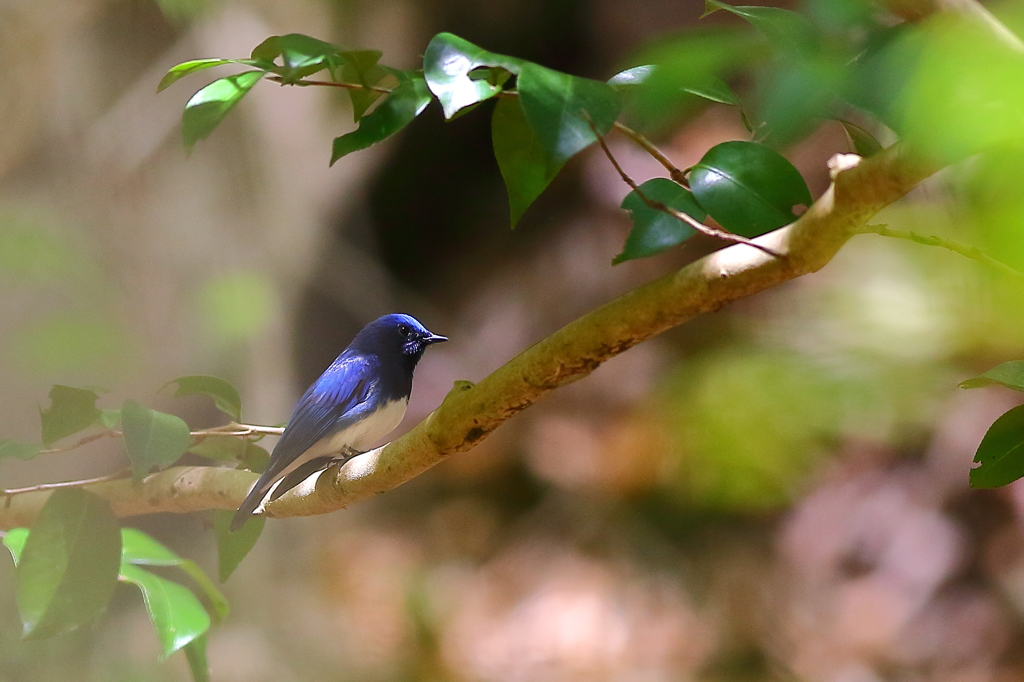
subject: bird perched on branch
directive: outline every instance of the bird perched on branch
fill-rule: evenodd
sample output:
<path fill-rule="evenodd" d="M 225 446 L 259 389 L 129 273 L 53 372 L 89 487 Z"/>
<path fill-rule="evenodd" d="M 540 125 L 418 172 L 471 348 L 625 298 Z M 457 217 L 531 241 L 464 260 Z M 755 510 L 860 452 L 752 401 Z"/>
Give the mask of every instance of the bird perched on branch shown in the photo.
<path fill-rule="evenodd" d="M 433 334 L 414 318 L 403 314 L 390 314 L 379 318 L 364 327 L 324 373 L 311 385 L 300 399 L 272 453 L 267 467 L 234 516 L 230 527 L 233 532 L 242 527 L 272 487 L 276 485 L 269 499 L 273 501 L 317 471 L 327 467 L 332 461 L 348 459 L 363 452 L 399 425 L 404 416 L 411 393 L 414 369 L 428 345 L 445 341 L 446 337 Z"/>

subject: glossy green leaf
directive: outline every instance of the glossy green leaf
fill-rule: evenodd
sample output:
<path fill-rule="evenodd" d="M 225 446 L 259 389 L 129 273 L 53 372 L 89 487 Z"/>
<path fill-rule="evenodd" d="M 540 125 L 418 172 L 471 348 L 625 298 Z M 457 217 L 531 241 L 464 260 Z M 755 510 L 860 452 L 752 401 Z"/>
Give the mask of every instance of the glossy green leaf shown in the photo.
<path fill-rule="evenodd" d="M 8 439 L 0 439 L 0 460 L 9 457 L 22 460 L 29 460 L 36 456 L 42 448 L 42 444 L 19 441 Z"/>
<path fill-rule="evenodd" d="M 613 259 L 613 264 L 635 259 L 653 256 L 681 243 L 696 232 L 692 227 L 675 217 L 646 204 L 636 190 L 628 194 L 620 206 L 631 213 L 633 225 L 621 253 Z M 704 210 L 698 205 L 690 192 L 678 184 L 666 178 L 655 178 L 640 185 L 639 189 L 646 198 L 683 212 L 702 222 L 706 217 Z"/>
<path fill-rule="evenodd" d="M 70 488 L 54 491 L 43 507 L 36 523 L 29 534 L 17 566 L 17 601 L 25 638 L 41 638 L 69 631 L 93 620 L 104 610 L 114 591 L 121 551 L 121 537 L 117 522 L 107 502 L 81 489 Z"/>
<path fill-rule="evenodd" d="M 241 419 L 241 398 L 236 388 L 227 381 L 218 377 L 206 375 L 191 375 L 175 379 L 167 383 L 164 387 L 176 383 L 178 387 L 174 394 L 175 398 L 198 394 L 207 395 L 213 398 L 215 406 L 236 421 Z"/>
<path fill-rule="evenodd" d="M 41 427 L 43 444 L 48 446 L 61 439 L 76 433 L 96 423 L 102 412 L 94 405 L 98 398 L 96 391 L 60 385 L 54 385 L 50 392 L 51 406 L 45 410 L 41 410 Z"/>
<path fill-rule="evenodd" d="M 370 89 L 379 84 L 388 74 L 388 70 L 378 64 L 382 53 L 374 50 L 353 50 L 340 53 L 345 62 L 332 74 L 335 80 L 339 82 L 360 84 L 367 89 L 349 89 L 348 93 L 352 104 L 354 121 L 358 123 L 361 118 L 373 103 L 385 93 Z"/>
<path fill-rule="evenodd" d="M 254 66 L 257 64 L 252 60 L 226 59 L 198 59 L 184 62 L 173 67 L 167 72 L 160 82 L 157 89 L 158 92 L 162 91 L 172 84 L 185 77 L 196 72 L 218 66 L 229 64 L 244 64 Z"/>
<path fill-rule="evenodd" d="M 462 109 L 493 97 L 502 91 L 502 87 L 488 71 L 496 69 L 501 69 L 511 73 L 519 73 L 524 61 L 519 59 L 486 51 L 471 43 L 450 33 L 440 33 L 431 40 L 424 54 L 423 65 L 423 74 L 429 89 L 441 104 L 445 117 L 450 120 Z"/>
<path fill-rule="evenodd" d="M 133 528 L 124 528 L 122 532 L 123 549 L 122 554 L 122 563 L 155 566 L 177 566 L 194 580 L 205 593 L 210 602 L 218 621 L 225 619 L 230 611 L 229 602 L 217 587 L 205 574 L 194 561 L 183 559 L 159 542 L 141 531 Z"/>
<path fill-rule="evenodd" d="M 610 130 L 619 113 L 619 104 L 614 88 L 605 83 L 559 72 L 529 62 L 521 68 L 518 80 L 518 89 L 522 108 L 531 127 L 536 134 L 552 164 L 562 163 L 597 140 L 590 124 L 603 136 Z"/>
<path fill-rule="evenodd" d="M 205 138 L 216 128 L 226 115 L 258 81 L 266 75 L 264 71 L 249 71 L 216 80 L 194 94 L 186 104 L 182 117 L 184 145 L 190 151 L 196 142 Z"/>
<path fill-rule="evenodd" d="M 816 45 L 816 32 L 806 17 L 796 12 L 774 7 L 748 6 L 734 6 L 715 0 L 705 0 L 705 16 L 720 9 L 729 12 L 746 20 L 776 46 L 789 51 L 806 53 Z"/>
<path fill-rule="evenodd" d="M 624 70 L 615 75 L 607 81 L 609 85 L 619 88 L 640 85 L 647 81 L 657 67 L 649 64 L 634 67 Z"/>
<path fill-rule="evenodd" d="M 684 84 L 682 88 L 684 91 L 710 101 L 734 106 L 741 107 L 741 102 L 739 98 L 726 82 L 712 75 L 705 74 L 695 77 L 691 82 Z"/>
<path fill-rule="evenodd" d="M 812 201 L 808 188 L 802 177 L 789 161 L 767 146 L 754 142 L 732 141 L 713 146 L 690 172 L 689 181 L 692 192 L 702 208 L 730 232 L 748 237 L 754 237 L 793 222 L 796 218 L 794 208 L 801 205 L 809 207 Z"/>
<path fill-rule="evenodd" d="M 138 480 L 145 476 L 154 467 L 165 468 L 176 462 L 192 443 L 189 426 L 177 416 L 150 409 L 133 400 L 128 400 L 123 404 L 121 417 L 125 448 L 132 464 L 133 476 Z"/>
<path fill-rule="evenodd" d="M 210 676 L 206 650 L 207 650 L 207 636 L 204 632 L 204 634 L 194 639 L 188 644 L 184 648 L 193 682 L 210 682 Z"/>
<path fill-rule="evenodd" d="M 866 158 L 879 152 L 883 149 L 880 143 L 866 130 L 850 122 L 843 120 L 839 120 L 855 152 L 862 157 Z"/>
<path fill-rule="evenodd" d="M 492 143 L 496 159 L 508 192 L 512 228 L 516 225 L 525 211 L 543 191 L 566 162 L 554 159 L 545 153 L 543 145 L 529 124 L 518 99 L 500 99 L 495 107 L 492 118 Z"/>
<path fill-rule="evenodd" d="M 333 71 L 341 66 L 343 60 L 339 53 L 342 51 L 340 47 L 302 34 L 288 34 L 269 37 L 253 50 L 251 56 L 257 63 L 268 68 L 281 77 L 283 83 L 292 84 L 305 77 L 328 67 Z"/>
<path fill-rule="evenodd" d="M 161 659 L 165 659 L 172 654 L 204 634 L 209 628 L 211 624 L 210 616 L 193 593 L 184 586 L 158 576 L 135 565 L 126 563 L 121 565 L 120 578 L 139 587 L 143 594 L 146 606 L 162 647 Z"/>
<path fill-rule="evenodd" d="M 228 510 L 215 510 L 214 515 L 214 527 L 218 553 L 219 579 L 222 583 L 226 581 L 257 542 L 265 525 L 266 517 L 262 516 L 250 518 L 244 526 L 236 532 L 230 532 L 229 527 L 235 512 Z"/>
<path fill-rule="evenodd" d="M 1000 385 L 1018 391 L 1024 391 L 1024 361 L 1016 360 L 1004 363 L 976 377 L 960 382 L 959 387 L 965 389 L 970 389 L 995 385 Z"/>
<path fill-rule="evenodd" d="M 403 76 L 399 85 L 370 113 L 362 117 L 356 130 L 334 139 L 330 164 L 332 165 L 347 154 L 364 149 L 400 131 L 411 122 L 424 110 L 431 100 L 430 93 L 422 77 L 412 74 Z"/>
<path fill-rule="evenodd" d="M 1024 405 L 1011 409 L 996 420 L 989 429 L 978 447 L 974 460 L 979 465 L 970 471 L 969 478 L 971 488 L 991 488 L 1005 485 L 1024 477 Z"/>
<path fill-rule="evenodd" d="M 729 76 L 747 62 L 758 58 L 764 52 L 743 30 L 719 28 L 688 33 L 682 38 L 657 44 L 645 50 L 638 58 L 657 66 L 645 74 L 636 74 L 637 87 L 619 88 L 626 96 L 624 101 L 625 115 L 635 127 L 651 132 L 658 132 L 684 116 L 692 114 L 703 104 L 698 98 L 707 99 L 707 95 L 714 95 L 711 100 L 726 99 L 724 90 L 708 86 L 711 82 L 724 83 L 721 79 Z"/>
<path fill-rule="evenodd" d="M 4 533 L 2 539 L 2 543 L 10 552 L 15 564 L 19 563 L 20 559 L 22 553 L 29 534 L 29 528 L 13 528 Z"/>

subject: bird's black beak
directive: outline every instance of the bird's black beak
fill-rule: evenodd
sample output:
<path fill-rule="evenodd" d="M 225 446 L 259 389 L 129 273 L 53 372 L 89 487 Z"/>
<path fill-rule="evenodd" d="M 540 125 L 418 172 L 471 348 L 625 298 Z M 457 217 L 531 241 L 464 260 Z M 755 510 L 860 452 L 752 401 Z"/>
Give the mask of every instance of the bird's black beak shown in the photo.
<path fill-rule="evenodd" d="M 448 337 L 442 336 L 431 333 L 427 336 L 421 339 L 424 345 L 428 345 L 443 342 L 448 341 Z"/>

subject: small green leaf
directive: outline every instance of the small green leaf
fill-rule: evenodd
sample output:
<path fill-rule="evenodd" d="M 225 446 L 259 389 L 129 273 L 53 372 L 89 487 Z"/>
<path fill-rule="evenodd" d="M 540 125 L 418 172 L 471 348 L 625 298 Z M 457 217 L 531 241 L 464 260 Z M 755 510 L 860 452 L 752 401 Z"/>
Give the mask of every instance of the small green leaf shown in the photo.
<path fill-rule="evenodd" d="M 16 565 L 18 564 L 29 534 L 29 528 L 14 528 L 7 531 L 3 534 L 2 541 L 3 545 L 9 550 Z"/>
<path fill-rule="evenodd" d="M 137 481 L 148 474 L 153 467 L 166 468 L 178 460 L 191 444 L 192 440 L 188 425 L 177 416 L 150 409 L 133 400 L 127 400 L 122 407 L 122 425 L 125 448 L 131 462 L 134 477 Z"/>
<path fill-rule="evenodd" d="M 99 396 L 91 390 L 60 385 L 54 385 L 50 392 L 51 408 L 41 411 L 42 442 L 48 446 L 61 439 L 76 433 L 96 423 L 102 412 L 94 405 Z"/>
<path fill-rule="evenodd" d="M 259 447 L 242 437 L 227 435 L 210 435 L 198 439 L 190 445 L 187 451 L 216 461 L 237 463 L 244 460 L 248 447 Z"/>
<path fill-rule="evenodd" d="M 440 33 L 431 40 L 424 54 L 423 65 L 423 74 L 430 90 L 441 104 L 446 118 L 451 119 L 462 109 L 490 98 L 502 91 L 502 87 L 489 72 L 483 77 L 477 77 L 480 70 L 502 69 L 511 73 L 518 73 L 526 61 L 486 51 L 471 43 L 450 33 Z"/>
<path fill-rule="evenodd" d="M 974 460 L 979 466 L 970 470 L 969 479 L 971 488 L 991 488 L 1005 485 L 1024 477 L 1024 405 L 1013 408 L 998 418 L 991 426 L 978 447 Z"/>
<path fill-rule="evenodd" d="M 121 537 L 116 520 L 107 502 L 81 489 L 72 488 L 54 491 L 43 507 L 36 523 L 29 534 L 17 565 L 17 602 L 24 628 L 24 638 L 40 638 L 70 631 L 93 620 L 104 610 L 114 591 L 121 550 Z"/>
<path fill-rule="evenodd" d="M 207 647 L 207 636 L 204 632 L 204 634 L 194 639 L 188 644 L 184 648 L 193 682 L 210 682 L 210 677 L 209 668 L 206 651 Z"/>
<path fill-rule="evenodd" d="M 174 396 L 178 398 L 198 394 L 208 395 L 213 398 L 215 406 L 236 421 L 241 419 L 241 398 L 236 388 L 227 381 L 218 377 L 206 375 L 191 375 L 175 379 L 164 385 L 161 389 L 172 384 L 178 384 Z"/>
<path fill-rule="evenodd" d="M 364 149 L 400 131 L 419 115 L 431 101 L 431 97 L 423 78 L 417 75 L 402 74 L 400 84 L 369 114 L 362 117 L 356 130 L 334 139 L 330 164 L 332 165 L 347 154 Z"/>
<path fill-rule="evenodd" d="M 244 454 L 237 468 L 251 471 L 257 473 L 262 473 L 269 464 L 270 454 L 266 449 L 257 445 L 250 443 Z"/>
<path fill-rule="evenodd" d="M 282 78 L 284 84 L 293 84 L 303 78 L 327 67 L 333 71 L 341 66 L 343 60 L 339 53 L 342 51 L 340 47 L 302 34 L 289 34 L 269 37 L 253 50 L 251 56 L 257 63 L 265 66 Z M 279 56 L 281 60 L 279 65 L 276 60 Z"/>
<path fill-rule="evenodd" d="M 262 71 L 248 71 L 216 80 L 194 94 L 185 107 L 182 118 L 183 130 L 183 138 L 186 149 L 191 150 L 196 142 L 206 138 L 216 128 L 226 115 L 251 89 L 266 73 Z"/>
<path fill-rule="evenodd" d="M 494 109 L 492 120 L 492 143 L 496 159 L 508 192 L 512 228 L 516 225 L 525 211 L 543 191 L 563 166 L 565 161 L 559 162 L 546 154 L 541 142 L 529 124 L 518 99 L 500 99 Z"/>
<path fill-rule="evenodd" d="M 640 85 L 647 81 L 657 67 L 654 65 L 642 65 L 627 69 L 618 73 L 607 81 L 609 85 L 619 88 L 624 87 Z"/>
<path fill-rule="evenodd" d="M 518 87 L 522 109 L 552 163 L 562 163 L 597 140 L 591 124 L 601 136 L 610 130 L 619 112 L 619 104 L 614 88 L 605 83 L 569 75 L 527 62 L 522 68 L 518 80 Z"/>
<path fill-rule="evenodd" d="M 705 0 L 705 16 L 721 9 L 729 12 L 746 20 L 777 47 L 793 52 L 807 53 L 817 44 L 815 29 L 805 17 L 797 12 L 774 7 L 748 6 L 734 6 L 715 0 Z"/>
<path fill-rule="evenodd" d="M 211 618 L 194 594 L 184 586 L 158 576 L 134 565 L 126 563 L 121 565 L 120 579 L 138 586 L 142 592 L 150 617 L 162 647 L 161 661 L 169 656 L 205 633 L 211 625 Z"/>
<path fill-rule="evenodd" d="M 807 185 L 797 170 L 782 156 L 765 145 L 752 142 L 734 141 L 722 143 L 711 148 L 690 172 L 689 181 L 692 192 L 700 206 L 726 229 L 736 234 L 748 237 L 755 237 L 793 222 L 797 217 L 793 211 L 799 205 L 810 207 L 812 200 Z"/>
<path fill-rule="evenodd" d="M 854 124 L 844 120 L 839 120 L 851 143 L 855 152 L 862 157 L 866 158 L 879 152 L 883 149 L 880 143 L 866 130 Z"/>
<path fill-rule="evenodd" d="M 218 621 L 225 619 L 230 611 L 228 600 L 198 566 L 195 562 L 180 557 L 163 545 L 138 529 L 126 528 L 122 530 L 123 549 L 122 554 L 122 564 L 158 566 L 177 566 L 196 582 L 206 594 L 213 608 Z"/>
<path fill-rule="evenodd" d="M 970 389 L 995 385 L 1000 385 L 1018 391 L 1024 391 L 1024 361 L 1014 360 L 1002 364 L 976 377 L 960 382 L 959 387 L 965 389 Z"/>
<path fill-rule="evenodd" d="M 693 81 L 684 85 L 682 89 L 686 92 L 710 101 L 743 108 L 739 98 L 726 82 L 714 76 L 705 74 L 695 77 Z"/>
<path fill-rule="evenodd" d="M 662 211 L 649 207 L 634 190 L 623 201 L 621 207 L 632 214 L 633 227 L 628 236 L 621 254 L 615 257 L 612 262 L 616 264 L 629 260 L 653 256 L 681 243 L 696 232 L 690 225 Z M 696 202 L 690 192 L 678 184 L 666 178 L 655 178 L 640 185 L 639 189 L 647 198 L 683 212 L 702 222 L 706 217 L 705 212 Z"/>
<path fill-rule="evenodd" d="M 214 528 L 218 551 L 219 579 L 222 583 L 226 581 L 257 542 L 265 525 L 266 517 L 262 516 L 251 518 L 238 532 L 231 532 L 229 528 L 234 512 L 227 510 L 215 510 L 214 515 Z"/>
<path fill-rule="evenodd" d="M 226 59 L 198 59 L 184 62 L 173 67 L 167 72 L 158 85 L 157 92 L 161 92 L 172 84 L 184 77 L 199 71 L 222 65 L 231 64 L 244 64 L 254 66 L 258 65 L 252 60 Z"/>
<path fill-rule="evenodd" d="M 361 84 L 365 89 L 349 89 L 348 93 L 352 104 L 354 121 L 357 123 L 373 103 L 385 93 L 369 89 L 375 86 L 389 74 L 388 70 L 378 64 L 382 52 L 371 50 L 354 50 L 341 52 L 344 62 L 338 70 L 332 75 L 337 82 Z"/>
<path fill-rule="evenodd" d="M 101 411 L 100 422 L 106 429 L 113 429 L 120 423 L 121 417 L 121 413 L 120 409 L 105 409 Z"/>
<path fill-rule="evenodd" d="M 22 460 L 29 460 L 35 457 L 42 448 L 42 444 L 32 443 L 8 439 L 0 439 L 0 460 L 9 457 Z"/>

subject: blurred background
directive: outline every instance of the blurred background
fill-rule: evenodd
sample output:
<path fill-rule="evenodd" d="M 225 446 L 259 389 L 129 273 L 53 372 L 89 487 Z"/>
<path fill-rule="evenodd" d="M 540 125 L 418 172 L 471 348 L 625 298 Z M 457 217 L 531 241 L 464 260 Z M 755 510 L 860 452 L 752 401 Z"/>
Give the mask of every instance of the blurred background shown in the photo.
<path fill-rule="evenodd" d="M 622 355 L 516 417 L 482 444 L 386 495 L 325 517 L 271 521 L 258 545 L 224 588 L 234 606 L 230 619 L 210 634 L 209 654 L 214 681 L 750 681 L 770 680 L 983 682 L 1024 679 L 1024 487 L 971 492 L 966 479 L 975 448 L 993 419 L 1019 401 L 1001 389 L 961 392 L 956 382 L 1023 355 L 1022 287 L 953 253 L 873 236 L 856 237 L 824 271 L 708 314 Z M 445 124 L 436 105 L 397 138 L 328 167 L 331 139 L 353 127 L 346 97 L 327 91 L 260 84 L 211 136 L 186 156 L 180 140 L 180 110 L 207 73 L 155 94 L 166 68 L 193 57 L 243 57 L 268 35 L 301 32 L 347 46 L 381 49 L 386 64 L 413 69 L 431 36 L 445 29 L 485 47 L 581 75 L 607 79 L 646 44 L 694 28 L 704 7 L 698 0 L 429 0 L 224 0 L 2 0 L 0 15 L 0 436 L 32 440 L 51 384 L 103 387 L 105 408 L 132 397 L 203 427 L 223 419 L 203 398 L 175 400 L 159 387 L 179 375 L 207 373 L 225 377 L 241 389 L 245 421 L 284 422 L 296 398 L 366 322 L 386 312 L 409 312 L 452 341 L 425 354 L 403 431 L 436 406 L 456 379 L 478 380 L 526 347 L 603 302 L 707 252 L 706 242 L 612 268 L 630 224 L 618 206 L 628 189 L 594 148 L 578 156 L 512 232 L 485 116 L 472 114 Z M 158 665 L 158 645 L 136 591 L 123 585 L 99 627 L 40 642 L 20 644 L 11 561 L 0 560 L 0 678 L 3 682 L 187 680 L 183 654 Z M 1023 262 L 1019 151 L 961 161 L 876 218 L 894 228 L 943 235 L 988 248 L 1018 268 Z M 108 474 L 126 466 L 120 443 L 100 442 L 74 452 L 0 464 L 1 488 Z M 749 138 L 735 110 L 715 105 L 688 113 L 658 140 L 679 167 L 688 167 L 718 141 Z M 130 520 L 213 572 L 216 559 L 207 515 Z M 850 148 L 840 125 L 830 121 L 784 150 L 818 196 L 827 187 L 826 159 Z M 612 150 L 637 182 L 660 174 L 660 167 L 621 138 L 609 138 Z M 750 95 L 752 80 L 741 75 L 736 88 Z M 733 24 L 717 14 L 704 24 Z"/>

